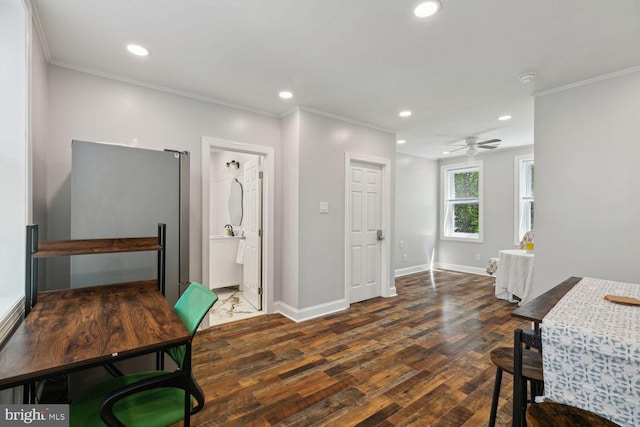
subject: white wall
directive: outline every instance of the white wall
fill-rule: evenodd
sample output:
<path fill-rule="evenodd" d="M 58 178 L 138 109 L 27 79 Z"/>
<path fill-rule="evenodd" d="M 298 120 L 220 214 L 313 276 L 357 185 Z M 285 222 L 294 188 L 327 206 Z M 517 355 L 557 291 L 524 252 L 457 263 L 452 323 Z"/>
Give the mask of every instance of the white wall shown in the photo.
<path fill-rule="evenodd" d="M 279 157 L 281 135 L 279 119 L 175 95 L 50 65 L 49 72 L 49 139 L 45 156 L 47 160 L 47 172 L 48 230 L 46 239 L 67 239 L 70 234 L 70 196 L 71 140 L 104 141 L 128 144 L 136 137 L 140 148 L 188 150 L 191 154 L 190 277 L 192 281 L 202 281 L 201 254 L 202 237 L 201 180 L 202 136 L 275 147 L 277 166 L 280 162 Z M 46 261 L 60 261 L 49 270 L 50 277 L 63 278 L 68 277 L 68 260 L 51 259 Z M 276 218 L 279 214 L 279 171 L 276 169 Z M 276 221 L 276 266 L 278 266 L 280 224 Z M 279 282 L 279 272 L 276 267 L 275 282 Z M 48 282 L 49 288 L 56 287 L 55 283 Z"/>
<path fill-rule="evenodd" d="M 438 207 L 438 252 L 437 261 L 441 263 L 469 267 L 480 273 L 484 272 L 489 258 L 498 256 L 499 250 L 514 248 L 514 157 L 533 153 L 533 145 L 523 148 L 504 150 L 479 155 L 474 158 L 483 160 L 483 228 L 483 243 L 440 240 L 441 224 L 442 219 L 440 200 Z M 536 205 L 536 232 L 537 234 L 538 196 L 538 178 L 545 173 L 538 169 L 538 160 L 536 157 Z M 440 160 L 439 166 L 466 162 L 466 156 Z M 442 191 L 442 183 L 439 183 L 438 193 L 440 198 Z M 476 261 L 475 254 L 480 254 L 480 261 Z M 536 250 L 538 237 L 536 233 Z"/>
<path fill-rule="evenodd" d="M 281 301 L 290 307 L 298 308 L 299 258 L 299 162 L 299 139 L 300 117 L 297 111 L 282 119 L 282 175 L 283 179 L 282 186 L 282 215 L 283 233 L 281 237 L 282 241 L 282 281 L 280 289 L 276 289 L 274 297 L 277 301 Z"/>
<path fill-rule="evenodd" d="M 30 135 L 32 150 L 32 224 L 38 224 L 39 232 L 42 236 L 47 236 L 47 159 L 46 154 L 49 137 L 48 132 L 48 68 L 39 37 L 36 31 L 32 31 L 31 56 L 30 101 Z M 46 278 L 44 262 L 39 262 L 39 285 L 46 290 Z"/>
<path fill-rule="evenodd" d="M 306 308 L 325 303 L 345 299 L 345 279 L 344 275 L 345 263 L 345 176 L 344 172 L 345 152 L 368 155 L 391 160 L 390 175 L 394 176 L 395 150 L 395 135 L 305 111 L 300 111 L 299 170 L 299 304 L 298 308 Z M 319 214 L 319 205 L 320 201 L 329 203 L 329 214 Z M 394 206 L 393 182 L 391 188 L 391 206 Z M 389 238 L 393 238 L 394 229 L 386 231 Z M 390 223 L 393 229 L 394 220 L 392 208 Z M 393 271 L 388 279 L 393 285 Z"/>
<path fill-rule="evenodd" d="M 439 170 L 437 161 L 398 153 L 394 156 L 396 160 L 396 178 L 395 189 L 396 201 L 395 234 L 394 244 L 395 248 L 394 267 L 396 274 L 423 270 L 430 267 L 430 263 L 438 242 L 438 192 Z M 402 258 L 406 254 L 406 261 Z"/>
<path fill-rule="evenodd" d="M 640 209 L 640 170 L 638 163 L 640 156 L 640 71 L 538 97 L 535 101 L 536 227 L 536 260 L 534 274 L 534 295 L 538 295 L 570 276 L 582 276 L 639 283 L 640 279 L 638 252 Z"/>

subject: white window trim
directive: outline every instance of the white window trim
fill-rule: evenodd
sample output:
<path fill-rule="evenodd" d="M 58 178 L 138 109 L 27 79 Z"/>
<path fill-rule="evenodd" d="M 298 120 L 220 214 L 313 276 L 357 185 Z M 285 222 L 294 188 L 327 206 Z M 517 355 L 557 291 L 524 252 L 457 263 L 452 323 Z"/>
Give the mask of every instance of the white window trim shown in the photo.
<path fill-rule="evenodd" d="M 441 166 L 441 192 L 440 203 L 441 207 L 440 236 L 440 240 L 456 241 L 476 243 L 483 243 L 483 181 L 483 160 L 474 160 L 473 162 L 467 163 L 448 164 Z M 474 234 L 456 233 L 456 236 L 446 235 L 445 231 L 446 225 L 447 204 L 444 197 L 447 197 L 448 179 L 448 171 L 456 169 L 465 169 L 477 166 L 479 173 L 478 189 L 479 219 L 479 234 Z"/>
<path fill-rule="evenodd" d="M 23 91 L 20 96 L 24 96 L 23 109 L 17 109 L 15 104 L 11 104 L 11 109 L 15 116 L 11 116 L 12 126 L 3 131 L 2 140 L 7 139 L 11 145 L 3 145 L 4 156 L 11 162 L 24 162 L 22 166 L 9 169 L 14 172 L 9 178 L 17 178 L 11 185 L 15 185 L 19 182 L 15 171 L 24 172 L 23 191 L 19 197 L 19 201 L 12 195 L 9 202 L 15 212 L 19 212 L 24 215 L 24 221 L 20 222 L 21 231 L 14 228 L 16 224 L 11 223 L 12 231 L 16 230 L 20 237 L 14 238 L 13 234 L 6 235 L 3 230 L 3 245 L 9 245 L 11 252 L 18 252 L 23 258 L 21 264 L 13 269 L 21 279 L 17 288 L 12 285 L 16 283 L 11 276 L 0 284 L 0 345 L 14 329 L 22 317 L 24 306 L 24 286 L 25 268 L 24 257 L 26 242 L 24 231 L 27 224 L 31 223 L 32 177 L 30 122 L 30 76 L 31 64 L 30 60 L 31 42 L 31 3 L 27 0 L 15 0 L 10 4 L 2 5 L 10 8 L 23 8 L 21 16 L 23 26 L 19 27 L 17 31 L 24 31 L 24 38 L 19 39 L 20 47 L 24 49 L 24 74 L 20 76 L 22 85 L 13 87 L 14 91 Z M 2 18 L 6 19 L 14 19 L 11 13 Z M 14 126 L 22 126 L 18 131 Z M 8 44 L 9 52 L 13 46 Z M 13 99 L 13 94 L 7 99 Z M 4 110 L 4 103 L 0 109 Z"/>
<path fill-rule="evenodd" d="M 534 161 L 534 154 L 527 154 L 529 155 L 514 156 L 514 245 L 518 247 L 524 233 L 520 231 L 521 211 L 521 194 L 524 189 L 521 177 L 521 164 L 525 161 Z"/>
<path fill-rule="evenodd" d="M 23 297 L 16 302 L 11 307 L 7 312 L 0 320 L 0 347 L 4 342 L 5 340 L 14 329 L 15 327 L 20 321 L 24 314 L 25 298 Z"/>

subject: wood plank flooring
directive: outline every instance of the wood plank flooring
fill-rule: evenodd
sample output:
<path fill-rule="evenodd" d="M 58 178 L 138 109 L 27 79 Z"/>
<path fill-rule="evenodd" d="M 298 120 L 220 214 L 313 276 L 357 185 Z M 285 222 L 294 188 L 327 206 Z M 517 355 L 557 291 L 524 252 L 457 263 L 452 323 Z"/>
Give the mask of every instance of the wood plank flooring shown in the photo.
<path fill-rule="evenodd" d="M 488 354 L 495 347 L 512 344 L 514 328 L 529 326 L 509 315 L 516 305 L 495 298 L 493 294 L 493 278 L 446 271 L 433 271 L 406 276 L 396 280 L 398 297 L 378 298 L 351 305 L 349 310 L 297 324 L 280 315 L 266 315 L 210 328 L 196 334 L 193 350 L 193 373 L 206 394 L 206 407 L 192 418 L 192 424 L 201 427 L 219 426 L 484 426 L 488 422 L 495 371 Z M 511 421 L 512 376 L 504 374 L 497 425 L 506 427 Z"/>

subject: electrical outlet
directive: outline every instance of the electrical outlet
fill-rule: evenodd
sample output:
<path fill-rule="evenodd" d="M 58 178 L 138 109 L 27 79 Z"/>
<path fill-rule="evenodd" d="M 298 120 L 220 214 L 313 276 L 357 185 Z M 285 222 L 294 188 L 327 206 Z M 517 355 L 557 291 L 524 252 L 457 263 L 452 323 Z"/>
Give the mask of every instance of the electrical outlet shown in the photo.
<path fill-rule="evenodd" d="M 479 254 L 475 254 L 475 261 L 480 261 L 481 259 L 481 255 Z"/>
<path fill-rule="evenodd" d="M 405 264 L 408 260 L 408 258 L 407 254 L 403 254 L 403 261 Z"/>

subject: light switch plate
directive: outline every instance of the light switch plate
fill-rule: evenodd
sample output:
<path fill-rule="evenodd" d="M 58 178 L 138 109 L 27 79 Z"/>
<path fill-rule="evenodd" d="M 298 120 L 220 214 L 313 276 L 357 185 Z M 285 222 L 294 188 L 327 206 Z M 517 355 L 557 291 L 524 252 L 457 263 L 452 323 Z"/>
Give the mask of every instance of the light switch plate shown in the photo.
<path fill-rule="evenodd" d="M 328 214 L 329 212 L 329 207 L 328 202 L 320 202 L 319 205 L 319 210 L 321 214 Z"/>

